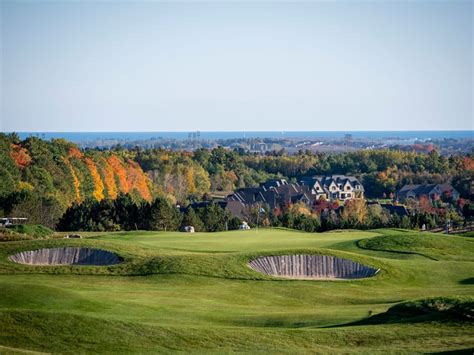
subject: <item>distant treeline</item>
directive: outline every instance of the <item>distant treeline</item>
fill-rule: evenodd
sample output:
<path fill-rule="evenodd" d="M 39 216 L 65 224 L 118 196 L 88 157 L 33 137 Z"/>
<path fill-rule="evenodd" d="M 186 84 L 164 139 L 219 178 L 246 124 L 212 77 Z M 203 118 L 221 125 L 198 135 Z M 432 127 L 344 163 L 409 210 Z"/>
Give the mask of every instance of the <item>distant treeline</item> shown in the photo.
<path fill-rule="evenodd" d="M 465 200 L 473 199 L 472 183 L 474 172 L 474 154 L 447 157 L 441 156 L 435 151 L 428 153 L 403 152 L 388 150 L 371 150 L 337 154 L 327 154 L 304 151 L 291 155 L 282 150 L 260 155 L 247 152 L 241 149 L 229 150 L 218 148 L 212 150 L 200 149 L 194 152 L 172 151 L 161 149 L 129 149 L 119 148 L 105 151 L 97 149 L 79 150 L 76 145 L 61 139 L 48 141 L 33 137 L 21 141 L 16 134 L 0 134 L 0 215 L 11 215 L 29 218 L 30 222 L 54 227 L 69 207 L 97 201 L 106 204 L 116 200 L 120 194 L 128 194 L 135 204 L 151 204 L 157 198 L 162 198 L 170 203 L 185 206 L 191 202 L 210 198 L 212 194 L 224 195 L 237 188 L 254 186 L 271 178 L 285 178 L 296 181 L 300 176 L 340 174 L 355 175 L 364 184 L 367 198 L 391 197 L 402 185 L 410 183 L 432 183 L 451 182 Z"/>

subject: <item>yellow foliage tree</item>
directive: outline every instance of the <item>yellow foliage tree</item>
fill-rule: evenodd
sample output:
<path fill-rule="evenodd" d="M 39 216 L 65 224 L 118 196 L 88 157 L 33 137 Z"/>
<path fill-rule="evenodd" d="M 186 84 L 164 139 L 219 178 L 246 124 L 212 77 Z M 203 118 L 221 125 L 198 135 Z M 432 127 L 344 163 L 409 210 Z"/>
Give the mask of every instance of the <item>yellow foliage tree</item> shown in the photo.
<path fill-rule="evenodd" d="M 343 209 L 341 213 L 341 218 L 346 221 L 350 221 L 356 224 L 364 224 L 368 216 L 368 212 L 365 200 L 361 199 L 354 199 L 346 202 Z"/>
<path fill-rule="evenodd" d="M 85 162 L 91 174 L 93 180 L 94 186 L 94 190 L 93 194 L 94 198 L 98 201 L 100 201 L 105 198 L 104 197 L 104 185 L 102 181 L 101 177 L 98 171 L 97 167 L 94 162 L 91 158 L 87 158 L 86 157 Z"/>

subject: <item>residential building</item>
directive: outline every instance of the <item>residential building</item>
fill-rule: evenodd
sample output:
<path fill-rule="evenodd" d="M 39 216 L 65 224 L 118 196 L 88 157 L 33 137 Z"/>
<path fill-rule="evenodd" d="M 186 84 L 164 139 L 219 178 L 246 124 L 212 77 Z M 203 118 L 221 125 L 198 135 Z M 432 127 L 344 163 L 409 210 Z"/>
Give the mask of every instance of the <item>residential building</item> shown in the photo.
<path fill-rule="evenodd" d="M 444 184 L 429 184 L 407 185 L 403 186 L 397 193 L 397 198 L 400 202 L 404 202 L 410 199 L 414 200 L 418 200 L 424 196 L 432 201 L 442 197 L 454 200 L 455 201 L 460 197 L 459 192 L 451 185 L 446 183 Z"/>
<path fill-rule="evenodd" d="M 308 205 L 313 205 L 318 199 L 324 199 L 332 201 L 336 200 L 342 202 L 355 198 L 364 198 L 364 188 L 356 178 L 340 175 L 320 177 L 306 177 L 301 179 L 299 183 L 290 183 L 283 179 L 271 180 L 263 183 L 258 187 L 243 188 L 226 197 L 226 201 L 240 204 L 247 207 L 257 204 L 268 205 L 270 209 L 281 208 L 300 202 L 304 203 Z"/>
<path fill-rule="evenodd" d="M 364 186 L 354 177 L 342 175 L 331 175 L 333 176 L 315 177 L 305 177 L 300 180 L 301 184 L 305 186 L 309 186 L 318 199 L 323 198 L 331 201 L 335 200 L 344 201 L 356 198 L 364 198 Z"/>

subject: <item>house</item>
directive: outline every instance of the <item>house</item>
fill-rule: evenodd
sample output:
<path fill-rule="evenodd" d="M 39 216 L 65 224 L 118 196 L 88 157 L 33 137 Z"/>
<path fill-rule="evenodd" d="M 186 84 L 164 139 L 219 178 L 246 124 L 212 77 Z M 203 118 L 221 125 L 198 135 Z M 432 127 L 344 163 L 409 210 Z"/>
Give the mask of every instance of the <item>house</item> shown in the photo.
<path fill-rule="evenodd" d="M 200 208 L 204 208 L 211 203 L 216 203 L 234 216 L 242 220 L 247 220 L 250 208 L 267 206 L 270 211 L 284 208 L 297 203 L 303 203 L 309 206 L 314 206 L 317 200 L 324 199 L 331 201 L 346 201 L 355 198 L 364 198 L 364 188 L 355 177 L 337 175 L 324 177 L 306 177 L 301 179 L 299 183 L 295 183 L 289 182 L 284 179 L 276 179 L 267 181 L 261 184 L 257 187 L 242 188 L 229 195 L 222 201 L 206 201 L 193 203 L 187 207 L 181 208 L 183 212 L 190 206 L 194 209 Z"/>
<path fill-rule="evenodd" d="M 316 195 L 316 199 L 324 198 L 324 199 L 332 201 L 336 200 L 343 201 L 349 200 L 355 198 L 364 198 L 364 186 L 354 177 L 342 175 L 331 175 L 333 176 L 316 177 L 305 177 L 300 180 L 300 183 L 311 188 L 312 193 Z"/>
<path fill-rule="evenodd" d="M 260 205 L 268 205 L 269 209 L 273 210 L 286 207 L 292 204 L 301 203 L 311 206 L 319 199 L 346 201 L 355 198 L 363 198 L 364 194 L 364 188 L 356 178 L 340 175 L 323 177 L 306 177 L 301 179 L 299 183 L 290 183 L 283 179 L 270 180 L 262 184 L 258 187 L 242 188 L 227 196 L 225 200 L 228 204 L 233 204 L 232 210 L 244 207 L 241 211 L 241 215 L 244 214 L 244 209 L 250 207 Z"/>
<path fill-rule="evenodd" d="M 246 208 L 258 205 L 268 205 L 271 210 L 272 210 L 300 202 L 310 205 L 315 201 L 315 195 L 311 193 L 311 189 L 307 186 L 305 186 L 295 183 L 289 183 L 284 180 L 273 180 L 260 185 L 260 187 L 242 188 L 229 195 L 225 199 L 227 203 L 244 205 Z"/>
<path fill-rule="evenodd" d="M 446 183 L 444 184 L 430 184 L 408 185 L 403 186 L 397 193 L 397 198 L 400 202 L 404 202 L 410 199 L 414 200 L 418 200 L 422 197 L 426 197 L 432 201 L 444 196 L 446 198 L 450 199 L 455 200 L 459 199 L 459 192 L 451 185 Z"/>

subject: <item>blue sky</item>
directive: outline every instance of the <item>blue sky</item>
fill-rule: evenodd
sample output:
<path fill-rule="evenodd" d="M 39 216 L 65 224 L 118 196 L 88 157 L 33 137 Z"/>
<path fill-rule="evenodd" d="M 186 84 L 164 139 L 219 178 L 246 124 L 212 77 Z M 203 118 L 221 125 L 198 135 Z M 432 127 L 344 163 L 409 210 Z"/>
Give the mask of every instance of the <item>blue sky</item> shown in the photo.
<path fill-rule="evenodd" d="M 245 131 L 386 130 L 473 129 L 473 3 L 469 1 L 420 1 L 226 2 L 131 2 L 14 1 L 2 0 L 1 5 L 1 130 L 6 131 Z"/>

